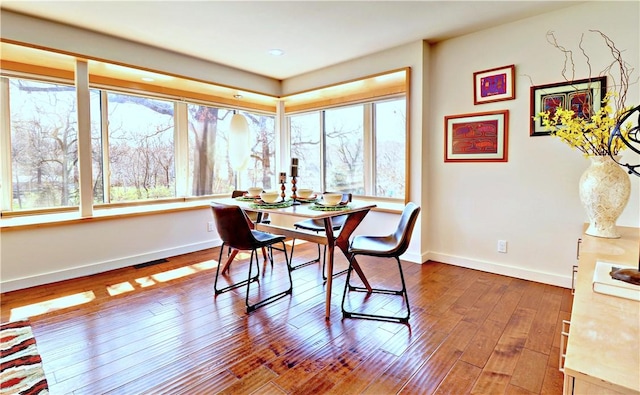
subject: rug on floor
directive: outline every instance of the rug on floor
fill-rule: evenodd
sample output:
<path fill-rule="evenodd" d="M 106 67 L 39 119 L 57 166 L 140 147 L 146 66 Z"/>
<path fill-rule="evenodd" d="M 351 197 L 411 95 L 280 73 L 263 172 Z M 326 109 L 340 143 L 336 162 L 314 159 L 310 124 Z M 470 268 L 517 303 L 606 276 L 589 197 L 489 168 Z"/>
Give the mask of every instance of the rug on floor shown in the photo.
<path fill-rule="evenodd" d="M 0 324 L 0 394 L 49 394 L 48 386 L 42 365 L 42 361 L 37 349 L 35 338 L 28 320 Z"/>

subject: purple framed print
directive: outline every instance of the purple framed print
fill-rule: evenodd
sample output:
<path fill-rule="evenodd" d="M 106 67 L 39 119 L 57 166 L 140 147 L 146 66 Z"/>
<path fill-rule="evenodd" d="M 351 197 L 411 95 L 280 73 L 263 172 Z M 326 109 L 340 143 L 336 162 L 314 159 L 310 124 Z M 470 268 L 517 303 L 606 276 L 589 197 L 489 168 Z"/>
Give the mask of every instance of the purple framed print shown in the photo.
<path fill-rule="evenodd" d="M 474 79 L 474 105 L 505 100 L 511 100 L 515 98 L 515 85 L 514 81 L 515 65 L 501 67 L 477 72 L 473 73 Z"/>
<path fill-rule="evenodd" d="M 508 110 L 500 110 L 498 111 L 445 116 L 444 157 L 444 162 L 507 162 L 508 156 Z"/>
<path fill-rule="evenodd" d="M 585 118 L 589 118 L 600 109 L 601 103 L 605 96 L 606 92 L 606 76 L 594 78 L 570 81 L 530 87 L 530 113 L 531 117 L 530 132 L 530 136 L 550 135 L 550 132 L 545 130 L 539 117 L 539 113 L 549 111 L 552 116 L 557 108 L 561 108 L 570 109 L 574 111 L 577 117 Z"/>

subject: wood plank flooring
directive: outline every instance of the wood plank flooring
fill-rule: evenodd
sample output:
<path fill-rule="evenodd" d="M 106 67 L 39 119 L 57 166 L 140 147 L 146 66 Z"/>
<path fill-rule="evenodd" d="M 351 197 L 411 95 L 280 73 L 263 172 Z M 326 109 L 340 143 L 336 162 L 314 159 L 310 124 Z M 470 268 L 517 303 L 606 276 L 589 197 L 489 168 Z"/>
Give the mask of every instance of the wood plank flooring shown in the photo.
<path fill-rule="evenodd" d="M 355 319 L 342 319 L 340 306 L 346 275 L 334 278 L 331 321 L 324 320 L 325 287 L 319 263 L 293 271 L 293 294 L 247 315 L 244 310 L 245 287 L 214 297 L 213 287 L 218 248 L 170 258 L 163 263 L 137 268 L 126 268 L 84 278 L 1 294 L 1 321 L 30 317 L 52 394 L 432 394 L 561 394 L 563 376 L 558 370 L 559 336 L 562 319 L 569 319 L 572 300 L 570 290 L 433 262 L 422 264 L 403 263 L 411 305 L 410 325 Z M 252 298 L 287 288 L 282 254 L 276 251 L 274 267 L 261 263 L 260 281 Z M 397 267 L 392 260 L 359 259 L 372 284 L 397 285 Z M 348 297 L 353 305 L 363 302 L 367 309 L 391 314 L 405 308 L 396 296 L 359 294 Z M 296 263 L 311 258 L 318 252 L 313 244 L 296 245 Z M 232 264 L 231 276 L 245 278 L 247 257 Z M 346 267 L 345 258 L 336 254 L 337 269 Z"/>

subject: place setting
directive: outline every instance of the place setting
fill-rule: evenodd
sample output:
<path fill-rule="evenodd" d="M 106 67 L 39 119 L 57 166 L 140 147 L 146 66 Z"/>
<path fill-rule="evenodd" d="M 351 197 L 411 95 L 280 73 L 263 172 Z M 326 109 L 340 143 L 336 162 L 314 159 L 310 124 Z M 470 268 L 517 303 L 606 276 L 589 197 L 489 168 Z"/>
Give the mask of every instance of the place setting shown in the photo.
<path fill-rule="evenodd" d="M 293 205 L 293 200 L 286 200 L 280 196 L 280 194 L 276 191 L 263 191 L 265 192 L 260 192 L 257 198 L 252 199 L 254 203 L 250 204 L 250 208 L 282 208 L 289 207 Z"/>
<path fill-rule="evenodd" d="M 236 197 L 235 199 L 239 201 L 254 201 L 258 199 L 261 199 L 260 195 L 263 191 L 263 188 L 259 187 L 250 187 L 252 188 L 248 188 L 246 193 L 245 193 L 241 196 Z"/>
<path fill-rule="evenodd" d="M 321 211 L 333 211 L 346 210 L 350 208 L 348 200 L 344 200 L 343 194 L 339 193 L 326 193 L 322 195 L 322 201 L 316 201 L 308 207 L 312 210 Z"/>

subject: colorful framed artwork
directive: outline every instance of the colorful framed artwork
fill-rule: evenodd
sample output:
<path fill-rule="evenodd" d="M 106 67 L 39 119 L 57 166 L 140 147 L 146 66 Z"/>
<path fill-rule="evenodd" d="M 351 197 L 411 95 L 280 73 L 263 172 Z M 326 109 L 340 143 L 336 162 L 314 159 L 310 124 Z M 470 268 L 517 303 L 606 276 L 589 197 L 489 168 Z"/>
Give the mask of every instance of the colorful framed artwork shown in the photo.
<path fill-rule="evenodd" d="M 515 67 L 513 64 L 508 66 L 486 70 L 474 73 L 474 105 L 480 104 L 515 99 L 515 85 L 514 81 Z"/>
<path fill-rule="evenodd" d="M 562 82 L 544 85 L 534 86 L 530 87 L 530 114 L 531 118 L 530 129 L 530 136 L 537 136 L 548 135 L 551 133 L 545 130 L 539 117 L 539 113 L 549 111 L 553 114 L 557 108 L 569 108 L 573 110 L 578 117 L 589 118 L 600 109 L 601 104 L 605 97 L 606 93 L 606 76 L 594 78 Z"/>
<path fill-rule="evenodd" d="M 445 125 L 445 137 L 444 162 L 507 162 L 508 156 L 508 110 L 497 111 L 478 113 L 446 116 L 444 121 Z"/>

